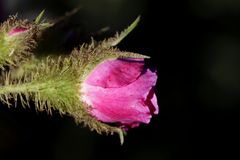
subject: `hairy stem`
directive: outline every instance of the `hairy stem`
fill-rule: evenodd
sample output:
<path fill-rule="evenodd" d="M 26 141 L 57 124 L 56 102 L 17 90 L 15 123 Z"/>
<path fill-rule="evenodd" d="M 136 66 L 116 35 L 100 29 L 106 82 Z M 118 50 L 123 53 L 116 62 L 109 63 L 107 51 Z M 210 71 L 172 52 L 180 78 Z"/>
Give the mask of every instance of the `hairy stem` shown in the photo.
<path fill-rule="evenodd" d="M 0 95 L 3 94 L 19 93 L 34 92 L 38 92 L 41 87 L 45 86 L 44 82 L 43 84 L 42 84 L 24 83 L 26 84 L 21 84 L 9 85 L 1 86 L 0 89 Z"/>

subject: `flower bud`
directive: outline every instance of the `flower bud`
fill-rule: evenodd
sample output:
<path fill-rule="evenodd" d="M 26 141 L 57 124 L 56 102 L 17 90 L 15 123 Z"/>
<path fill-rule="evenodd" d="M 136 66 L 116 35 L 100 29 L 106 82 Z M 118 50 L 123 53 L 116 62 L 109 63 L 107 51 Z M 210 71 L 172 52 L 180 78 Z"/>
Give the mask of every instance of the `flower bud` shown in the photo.
<path fill-rule="evenodd" d="M 19 63 L 26 60 L 27 59 L 32 56 L 31 52 L 33 48 L 35 48 L 36 44 L 36 40 L 37 26 L 31 23 L 26 20 L 17 20 L 16 17 L 10 17 L 9 19 L 0 26 L 0 68 L 4 68 L 6 66 L 18 66 Z"/>
<path fill-rule="evenodd" d="M 83 45 L 78 49 L 74 49 L 70 55 L 65 57 L 60 57 L 57 59 L 49 57 L 38 61 L 26 70 L 21 75 L 13 78 L 6 73 L 5 86 L 0 89 L 0 100 L 7 102 L 11 98 L 17 99 L 20 96 L 23 104 L 28 104 L 30 98 L 34 100 L 37 110 L 41 111 L 45 110 L 51 113 L 52 110 L 58 110 L 60 114 L 66 114 L 73 117 L 77 123 L 83 122 L 84 124 L 89 126 L 91 130 L 95 130 L 99 133 L 118 133 L 120 137 L 121 143 L 123 143 L 123 134 L 128 129 L 136 127 L 143 123 L 148 124 L 153 116 L 159 112 L 156 96 L 154 90 L 157 80 L 157 76 L 156 72 L 149 69 L 145 64 L 144 59 L 149 57 L 143 55 L 129 52 L 124 52 L 112 47 L 117 44 L 135 27 L 139 20 L 139 17 L 129 28 L 116 37 L 105 40 L 97 44 L 93 41 L 90 45 Z M 25 44 L 25 38 L 35 34 L 33 33 L 34 26 L 30 25 L 14 25 L 8 29 L 0 28 L 0 34 L 4 34 L 4 43 L 9 43 L 7 46 L 18 48 Z M 12 46 L 8 45 L 14 42 Z M 11 57 L 12 55 L 6 54 Z"/>
<path fill-rule="evenodd" d="M 43 14 L 42 12 L 37 18 L 39 20 L 36 22 L 31 22 L 27 20 L 23 20 L 19 19 L 18 20 L 16 16 L 11 17 L 6 21 L 0 25 L 0 68 L 4 69 L 5 66 L 19 66 L 19 63 L 23 62 L 27 60 L 33 56 L 32 52 L 35 48 L 37 44 L 36 40 L 39 36 L 40 35 L 42 30 L 51 25 L 47 25 L 49 23 L 41 23 L 41 18 Z"/>

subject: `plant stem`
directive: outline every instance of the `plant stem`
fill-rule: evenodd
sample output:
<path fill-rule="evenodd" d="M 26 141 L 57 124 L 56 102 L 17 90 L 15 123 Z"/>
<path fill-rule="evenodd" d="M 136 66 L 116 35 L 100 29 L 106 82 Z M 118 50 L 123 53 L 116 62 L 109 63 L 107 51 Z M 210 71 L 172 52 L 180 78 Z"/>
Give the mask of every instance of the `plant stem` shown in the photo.
<path fill-rule="evenodd" d="M 36 83 L 38 84 L 28 83 L 24 83 L 26 84 L 19 84 L 9 85 L 1 86 L 0 89 L 0 95 L 4 94 L 19 93 L 33 92 L 37 92 L 40 88 L 44 86 L 44 82 L 43 84 Z"/>

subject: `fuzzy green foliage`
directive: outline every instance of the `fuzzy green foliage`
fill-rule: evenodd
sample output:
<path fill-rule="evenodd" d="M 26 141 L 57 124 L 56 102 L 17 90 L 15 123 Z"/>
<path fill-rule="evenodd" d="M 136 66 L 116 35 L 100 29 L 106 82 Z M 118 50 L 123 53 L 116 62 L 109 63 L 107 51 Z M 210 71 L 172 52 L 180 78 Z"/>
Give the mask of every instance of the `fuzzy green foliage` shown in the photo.
<path fill-rule="evenodd" d="M 71 65 L 66 66 L 62 64 L 66 62 L 61 60 L 62 58 L 55 60 L 48 58 L 44 61 L 40 62 L 38 67 L 32 68 L 31 72 L 24 73 L 22 76 L 15 79 L 11 78 L 10 73 L 6 73 L 4 82 L 5 82 L 4 86 L 1 86 L 0 93 L 2 100 L 7 101 L 12 98 L 16 99 L 18 97 L 26 97 L 21 99 L 23 106 L 29 105 L 29 101 L 31 98 L 35 102 L 37 110 L 41 111 L 46 110 L 50 113 L 52 109 L 56 109 L 60 111 L 60 113 L 64 113 L 67 111 L 66 107 L 67 105 L 70 110 L 72 105 L 73 107 L 78 98 L 77 95 L 77 90 L 75 85 L 77 84 L 77 75 L 75 75 L 74 70 L 70 70 L 67 68 Z"/>

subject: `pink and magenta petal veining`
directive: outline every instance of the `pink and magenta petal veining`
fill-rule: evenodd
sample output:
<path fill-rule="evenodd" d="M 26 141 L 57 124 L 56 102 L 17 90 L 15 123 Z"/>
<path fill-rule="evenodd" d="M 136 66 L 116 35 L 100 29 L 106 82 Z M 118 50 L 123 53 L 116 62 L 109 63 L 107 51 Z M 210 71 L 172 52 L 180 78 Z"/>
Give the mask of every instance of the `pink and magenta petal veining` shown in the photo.
<path fill-rule="evenodd" d="M 158 114 L 158 108 L 156 96 L 154 92 L 154 87 L 156 84 L 157 78 L 157 74 L 148 69 L 144 69 L 144 59 L 116 59 L 114 60 L 107 60 L 100 64 L 91 72 L 82 85 L 81 91 L 82 93 L 82 100 L 90 106 L 91 106 L 90 113 L 99 120 L 103 122 L 114 123 L 119 123 L 123 125 L 131 128 L 136 127 L 141 123 L 149 123 L 151 118 L 153 114 Z"/>
<path fill-rule="evenodd" d="M 91 75 L 87 77 L 86 83 L 91 84 L 89 85 L 100 86 L 106 88 L 110 88 L 121 87 L 129 84 L 136 80 L 140 75 L 143 70 L 144 64 L 144 60 L 142 59 L 133 59 L 125 60 L 117 59 L 115 60 L 107 60 L 97 66 L 97 68 L 92 71 Z"/>

